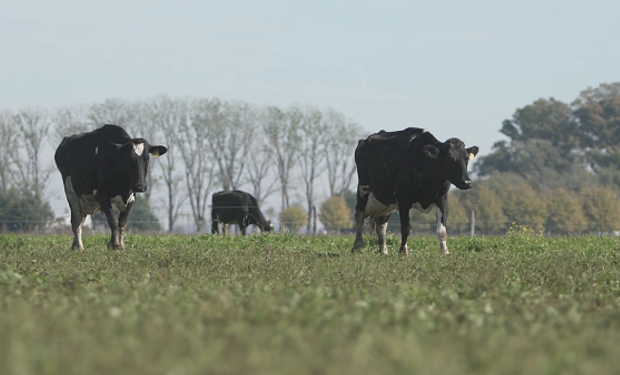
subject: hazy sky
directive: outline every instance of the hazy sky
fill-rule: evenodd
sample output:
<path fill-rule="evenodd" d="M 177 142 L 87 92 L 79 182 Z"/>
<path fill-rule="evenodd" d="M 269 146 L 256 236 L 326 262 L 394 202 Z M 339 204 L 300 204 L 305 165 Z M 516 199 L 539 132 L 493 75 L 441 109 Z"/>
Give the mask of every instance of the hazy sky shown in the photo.
<path fill-rule="evenodd" d="M 544 96 L 571 103 L 583 89 L 620 80 L 620 1 L 583 1 L 373 1 L 155 1 L 22 1 L 6 2 L 0 13 L 0 109 L 39 106 L 52 108 L 100 102 L 108 98 L 147 99 L 160 94 L 242 100 L 259 106 L 300 104 L 336 108 L 371 132 L 415 126 L 427 128 L 441 140 L 454 136 L 481 147 L 481 155 L 489 152 L 493 143 L 502 138 L 499 129 L 503 120 L 512 116 L 514 110 Z"/>

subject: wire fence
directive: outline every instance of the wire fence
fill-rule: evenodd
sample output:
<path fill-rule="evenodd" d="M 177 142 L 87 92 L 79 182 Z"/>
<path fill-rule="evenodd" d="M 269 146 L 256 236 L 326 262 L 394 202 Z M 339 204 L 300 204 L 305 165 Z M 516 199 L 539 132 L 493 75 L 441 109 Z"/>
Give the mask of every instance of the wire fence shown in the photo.
<path fill-rule="evenodd" d="M 479 235 L 502 235 L 516 225 L 528 228 L 543 228 L 539 230 L 546 235 L 579 234 L 603 234 L 616 235 L 620 234 L 620 222 L 610 221 L 603 218 L 597 221 L 587 220 L 581 221 L 580 226 L 585 229 L 574 231 L 565 231 L 566 221 L 548 218 L 544 221 L 513 220 L 495 221 L 476 219 L 474 225 L 474 234 Z M 71 233 L 70 216 L 66 216 L 52 220 L 8 220 L 0 219 L 0 233 L 16 232 L 37 234 L 54 233 Z M 191 212 L 181 212 L 176 219 L 174 229 L 171 233 L 184 235 L 211 232 L 211 224 L 210 215 L 197 224 Z M 130 233 L 170 233 L 160 220 L 134 220 L 130 219 L 128 223 Z M 435 215 L 418 213 L 410 223 L 411 231 L 415 234 L 435 234 L 436 227 Z M 447 230 L 450 235 L 471 234 L 472 220 L 465 220 L 449 217 L 447 221 Z M 277 215 L 270 220 L 274 226 L 276 232 L 291 232 L 287 228 L 295 228 L 300 227 L 299 234 L 306 234 L 307 224 L 301 225 L 295 222 L 286 222 L 279 220 Z M 90 216 L 83 226 L 85 232 L 104 233 L 110 231 L 106 220 L 91 220 Z M 388 223 L 388 232 L 400 233 L 400 220 L 396 211 Z M 355 232 L 355 222 L 351 216 L 351 228 L 340 228 L 336 233 L 343 234 L 350 234 Z M 324 234 L 328 232 L 319 222 L 320 228 L 312 228 L 308 234 Z M 618 228 L 605 231 L 589 229 L 601 227 Z M 234 227 L 229 233 L 239 233 L 236 224 L 229 224 Z M 247 232 L 258 232 L 252 224 Z M 139 230 L 140 227 L 161 228 L 159 229 Z M 237 209 L 240 207 L 226 207 L 226 209 Z M 486 230 L 482 228 L 498 228 L 493 230 Z M 364 230 L 369 233 L 368 228 Z"/>

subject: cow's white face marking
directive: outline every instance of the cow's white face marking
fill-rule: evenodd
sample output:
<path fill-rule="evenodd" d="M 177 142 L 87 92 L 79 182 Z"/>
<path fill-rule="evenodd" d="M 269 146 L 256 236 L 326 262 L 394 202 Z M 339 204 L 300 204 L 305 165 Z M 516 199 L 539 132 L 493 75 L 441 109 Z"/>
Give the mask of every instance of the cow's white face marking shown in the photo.
<path fill-rule="evenodd" d="M 98 145 L 95 149 L 95 155 L 99 154 L 98 153 Z"/>
<path fill-rule="evenodd" d="M 135 153 L 139 156 L 141 156 L 144 150 L 144 143 L 140 143 L 138 144 L 134 144 L 133 148 Z"/>
<path fill-rule="evenodd" d="M 373 216 L 378 217 L 387 215 L 399 209 L 398 208 L 397 204 L 392 204 L 387 206 L 377 200 L 372 192 L 371 192 L 368 199 L 365 209 L 365 214 L 368 216 Z"/>
<path fill-rule="evenodd" d="M 358 194 L 361 196 L 365 196 L 369 194 L 370 190 L 370 189 L 368 185 L 359 185 L 358 188 Z"/>

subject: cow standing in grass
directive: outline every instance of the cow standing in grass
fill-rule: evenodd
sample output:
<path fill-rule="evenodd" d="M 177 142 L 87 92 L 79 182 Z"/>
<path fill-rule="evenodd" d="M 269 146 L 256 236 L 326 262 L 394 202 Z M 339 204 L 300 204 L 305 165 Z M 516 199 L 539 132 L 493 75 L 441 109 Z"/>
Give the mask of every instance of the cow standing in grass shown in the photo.
<path fill-rule="evenodd" d="M 135 198 L 135 194 L 145 192 L 147 188 L 146 179 L 150 155 L 164 155 L 168 149 L 164 146 L 152 146 L 144 138 L 131 138 L 125 130 L 119 126 L 107 124 L 93 131 L 64 137 L 55 154 L 55 162 L 61 174 L 67 199 L 71 210 L 71 224 L 74 237 L 72 249 L 83 250 L 81 235 L 83 223 L 87 215 L 101 211 L 106 215 L 111 231 L 111 237 L 108 247 L 112 249 L 124 249 L 123 239 L 126 229 L 127 219 Z M 120 211 L 118 220 L 112 210 L 112 204 L 116 205 Z"/>
<path fill-rule="evenodd" d="M 219 224 L 223 224 L 222 230 L 225 235 L 227 224 L 237 224 L 242 235 L 245 235 L 246 228 L 251 224 L 258 226 L 263 231 L 273 231 L 273 226 L 271 221 L 266 220 L 259 207 L 257 199 L 248 193 L 237 190 L 233 191 L 223 191 L 212 194 L 212 209 L 211 213 L 212 223 L 212 234 L 219 234 Z"/>
<path fill-rule="evenodd" d="M 355 213 L 357 232 L 352 252 L 363 246 L 362 234 L 365 218 L 371 218 L 375 225 L 381 254 L 388 254 L 385 238 L 388 218 L 395 211 L 399 212 L 402 239 L 399 252 L 408 254 L 407 241 L 410 230 L 409 212 L 412 207 L 427 214 L 436 206 L 437 224 L 437 233 L 441 251 L 448 255 L 446 225 L 448 213 L 447 194 L 451 184 L 462 190 L 470 189 L 472 183 L 467 173 L 468 161 L 478 153 L 478 146 L 466 148 L 463 142 L 456 138 L 451 138 L 444 142 L 440 142 L 428 131 L 418 128 L 408 128 L 402 131 L 388 132 L 382 131 L 359 141 L 355 153 L 358 178 L 357 201 Z"/>

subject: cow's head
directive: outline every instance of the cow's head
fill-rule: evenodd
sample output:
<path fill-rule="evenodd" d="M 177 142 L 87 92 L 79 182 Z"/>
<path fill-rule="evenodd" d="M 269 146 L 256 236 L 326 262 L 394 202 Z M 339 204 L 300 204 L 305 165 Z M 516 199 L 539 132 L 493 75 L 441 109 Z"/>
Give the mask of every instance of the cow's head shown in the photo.
<path fill-rule="evenodd" d="M 113 155 L 113 159 L 117 174 L 118 173 L 125 176 L 130 183 L 130 189 L 134 192 L 145 192 L 147 188 L 146 178 L 148 171 L 149 160 L 151 154 L 157 156 L 167 153 L 167 148 L 161 145 L 155 146 L 150 145 L 147 141 L 141 138 L 134 138 L 129 142 L 122 144 L 109 143 L 109 150 Z"/>
<path fill-rule="evenodd" d="M 269 220 L 268 220 L 261 225 L 261 230 L 268 232 L 270 232 L 274 230 L 274 226 L 272 222 Z"/>
<path fill-rule="evenodd" d="M 479 150 L 477 146 L 466 148 L 464 143 L 460 140 L 456 138 L 449 138 L 446 142 L 433 145 L 424 145 L 423 150 L 424 154 L 428 157 L 442 161 L 447 168 L 447 179 L 458 188 L 464 190 L 470 189 L 472 182 L 468 175 L 467 170 L 468 162 L 476 156 Z"/>

